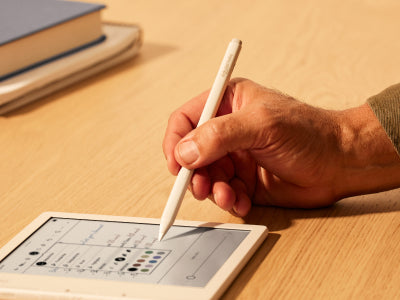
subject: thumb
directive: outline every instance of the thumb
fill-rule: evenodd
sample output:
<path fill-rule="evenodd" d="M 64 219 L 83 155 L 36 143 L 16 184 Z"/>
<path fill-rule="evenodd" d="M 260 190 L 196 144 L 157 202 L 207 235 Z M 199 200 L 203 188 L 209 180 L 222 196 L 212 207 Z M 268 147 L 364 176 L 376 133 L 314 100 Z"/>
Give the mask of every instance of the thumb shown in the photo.
<path fill-rule="evenodd" d="M 211 119 L 199 127 L 193 130 L 184 137 L 180 141 L 175 148 L 175 157 L 179 164 L 190 169 L 194 169 L 208 165 L 223 157 L 229 153 L 240 149 L 242 150 L 251 149 L 256 143 L 256 139 L 261 128 L 257 126 L 256 122 L 251 113 L 240 111 Z"/>

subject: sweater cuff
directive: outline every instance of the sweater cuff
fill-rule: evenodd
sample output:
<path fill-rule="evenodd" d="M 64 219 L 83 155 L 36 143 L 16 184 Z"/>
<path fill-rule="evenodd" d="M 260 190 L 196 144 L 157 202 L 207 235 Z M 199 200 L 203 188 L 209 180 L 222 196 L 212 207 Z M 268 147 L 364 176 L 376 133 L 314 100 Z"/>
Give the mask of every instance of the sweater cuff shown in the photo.
<path fill-rule="evenodd" d="M 387 88 L 380 93 L 367 99 L 367 102 L 373 111 L 392 142 L 398 154 L 400 155 L 400 84 L 396 84 Z"/>

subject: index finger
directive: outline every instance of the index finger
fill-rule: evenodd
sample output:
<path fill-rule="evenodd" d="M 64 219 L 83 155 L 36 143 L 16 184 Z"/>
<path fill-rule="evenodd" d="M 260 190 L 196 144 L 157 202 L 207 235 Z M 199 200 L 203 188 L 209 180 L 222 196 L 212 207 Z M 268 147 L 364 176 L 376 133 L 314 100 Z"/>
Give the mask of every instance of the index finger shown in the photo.
<path fill-rule="evenodd" d="M 177 143 L 185 136 L 196 127 L 201 115 L 204 106 L 210 91 L 206 91 L 187 102 L 171 114 L 169 118 L 168 123 L 164 137 L 163 142 L 163 151 L 167 161 L 168 168 L 171 173 L 175 175 L 178 173 L 180 166 L 176 161 L 174 155 L 174 149 Z"/>
<path fill-rule="evenodd" d="M 169 119 L 163 142 L 163 148 L 164 154 L 167 160 L 167 165 L 170 172 L 175 175 L 178 173 L 180 166 L 176 160 L 174 154 L 174 149 L 178 142 L 196 127 L 201 115 L 209 94 L 210 90 L 207 90 L 192 99 L 183 105 L 178 109 L 172 113 Z M 217 115 L 224 115 L 232 112 L 232 103 L 234 96 L 234 87 L 238 80 L 231 80 L 228 84 L 223 96 L 223 98 L 217 112 Z"/>

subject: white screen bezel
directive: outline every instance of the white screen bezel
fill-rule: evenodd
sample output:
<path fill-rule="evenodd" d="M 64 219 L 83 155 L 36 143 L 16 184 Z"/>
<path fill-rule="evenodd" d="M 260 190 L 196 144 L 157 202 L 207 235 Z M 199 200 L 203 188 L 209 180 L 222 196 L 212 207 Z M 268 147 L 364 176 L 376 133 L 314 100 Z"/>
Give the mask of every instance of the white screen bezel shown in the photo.
<path fill-rule="evenodd" d="M 197 227 L 209 227 L 227 229 L 248 230 L 249 233 L 239 246 L 210 280 L 204 288 L 167 285 L 147 284 L 141 283 L 92 279 L 35 275 L 0 273 L 0 296 L 9 295 L 26 298 L 30 295 L 35 296 L 41 295 L 61 298 L 75 296 L 87 299 L 187 299 L 188 295 L 193 299 L 215 299 L 221 296 L 225 290 L 243 267 L 268 234 L 267 227 L 259 225 L 208 223 L 193 221 L 183 221 L 177 220 L 173 225 Z M 99 215 L 57 212 L 44 212 L 18 234 L 0 250 L 0 260 L 2 260 L 52 217 L 107 221 L 159 224 L 159 219 Z"/>

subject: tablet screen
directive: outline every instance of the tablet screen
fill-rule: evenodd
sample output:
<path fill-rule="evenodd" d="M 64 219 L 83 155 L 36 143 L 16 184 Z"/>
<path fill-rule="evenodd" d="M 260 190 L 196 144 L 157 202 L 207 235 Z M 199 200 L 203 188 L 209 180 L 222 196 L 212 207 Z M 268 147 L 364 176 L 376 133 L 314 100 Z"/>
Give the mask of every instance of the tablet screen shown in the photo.
<path fill-rule="evenodd" d="M 182 226 L 173 226 L 161 242 L 158 241 L 159 224 L 153 224 L 79 219 L 52 217 L 0 262 L 0 272 L 88 278 L 183 286 L 204 287 L 250 232 L 245 230 Z"/>

